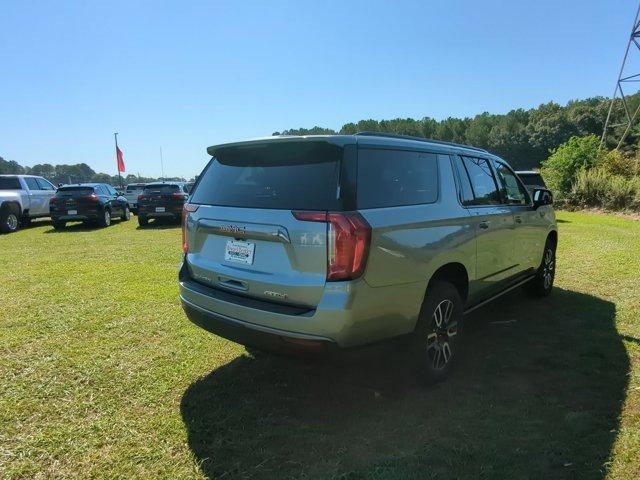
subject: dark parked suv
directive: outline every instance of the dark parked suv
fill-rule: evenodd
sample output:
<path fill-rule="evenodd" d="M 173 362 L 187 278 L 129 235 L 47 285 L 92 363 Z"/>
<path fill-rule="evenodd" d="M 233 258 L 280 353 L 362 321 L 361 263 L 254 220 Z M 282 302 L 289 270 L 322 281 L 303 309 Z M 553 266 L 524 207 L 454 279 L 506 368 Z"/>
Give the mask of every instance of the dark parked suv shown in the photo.
<path fill-rule="evenodd" d="M 143 192 L 138 197 L 138 209 L 137 213 L 139 226 L 143 227 L 147 225 L 150 218 L 166 218 L 174 220 L 176 223 L 180 223 L 183 206 L 188 197 L 187 188 L 185 182 L 158 182 L 145 185 Z"/>
<path fill-rule="evenodd" d="M 207 330 L 240 343 L 253 346 L 322 349 L 357 346 L 406 335 L 420 370 L 431 382 L 445 378 L 456 355 L 457 340 L 463 315 L 519 285 L 537 297 L 550 294 L 554 280 L 557 231 L 551 193 L 545 189 L 528 190 L 505 161 L 479 148 L 422 139 L 367 133 L 345 136 L 280 137 L 209 147 L 212 159 L 202 173 L 186 206 L 183 233 L 184 259 L 179 276 L 181 302 L 189 318 Z"/>
<path fill-rule="evenodd" d="M 66 185 L 59 188 L 56 193 L 49 201 L 50 215 L 55 229 L 59 230 L 65 228 L 67 222 L 74 221 L 81 221 L 105 227 L 110 225 L 112 218 L 118 217 L 125 221 L 130 219 L 129 206 L 125 197 L 121 196 L 111 185 L 100 183 L 85 183 L 87 184 Z"/>

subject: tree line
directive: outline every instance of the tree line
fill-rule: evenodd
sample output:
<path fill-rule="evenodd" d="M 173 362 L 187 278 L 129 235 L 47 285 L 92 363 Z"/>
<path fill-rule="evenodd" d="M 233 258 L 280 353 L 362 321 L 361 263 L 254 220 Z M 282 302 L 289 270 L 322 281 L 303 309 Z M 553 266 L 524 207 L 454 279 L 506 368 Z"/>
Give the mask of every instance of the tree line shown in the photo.
<path fill-rule="evenodd" d="M 6 160 L 0 156 L 0 174 L 28 174 L 41 176 L 56 184 L 83 183 L 88 182 L 107 183 L 115 186 L 119 186 L 120 180 L 119 176 L 114 176 L 104 173 L 95 172 L 88 164 L 82 163 L 70 165 L 64 164 L 54 165 L 46 163 L 42 164 L 37 164 L 32 167 L 23 166 L 13 160 Z M 148 183 L 154 181 L 164 180 L 173 181 L 186 181 L 181 177 L 165 177 L 161 178 L 146 177 L 129 174 L 122 177 L 123 184 L 136 183 Z"/>
<path fill-rule="evenodd" d="M 569 101 L 565 106 L 551 101 L 529 110 L 516 109 L 504 114 L 493 114 L 486 112 L 475 116 L 462 118 L 451 117 L 438 121 L 427 116 L 421 119 L 399 118 L 388 120 L 361 120 L 356 123 L 347 123 L 338 130 L 320 127 L 291 129 L 272 133 L 277 135 L 352 134 L 363 131 L 383 132 L 421 137 L 467 144 L 486 149 L 506 159 L 517 169 L 538 168 L 551 152 L 572 137 L 594 135 L 601 136 L 611 101 L 606 96 Z M 635 125 L 620 148 L 624 152 L 634 151 L 640 139 L 640 125 Z M 608 131 L 606 142 L 608 148 L 615 148 L 624 128 L 619 125 Z M 624 120 L 625 110 L 622 102 L 618 100 L 613 104 L 612 123 L 619 124 Z M 628 97 L 628 108 L 632 113 L 640 103 L 640 93 Z"/>

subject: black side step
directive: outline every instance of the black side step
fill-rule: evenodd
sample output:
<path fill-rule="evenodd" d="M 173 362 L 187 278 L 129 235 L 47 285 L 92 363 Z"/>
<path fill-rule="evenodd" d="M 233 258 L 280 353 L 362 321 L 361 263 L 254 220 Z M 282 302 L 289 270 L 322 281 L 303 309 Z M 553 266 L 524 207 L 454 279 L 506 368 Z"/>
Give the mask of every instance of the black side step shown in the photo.
<path fill-rule="evenodd" d="M 489 298 L 469 308 L 464 311 L 464 316 L 483 306 L 492 301 L 513 290 L 532 280 L 536 275 L 532 275 L 522 280 L 517 282 L 504 290 Z"/>

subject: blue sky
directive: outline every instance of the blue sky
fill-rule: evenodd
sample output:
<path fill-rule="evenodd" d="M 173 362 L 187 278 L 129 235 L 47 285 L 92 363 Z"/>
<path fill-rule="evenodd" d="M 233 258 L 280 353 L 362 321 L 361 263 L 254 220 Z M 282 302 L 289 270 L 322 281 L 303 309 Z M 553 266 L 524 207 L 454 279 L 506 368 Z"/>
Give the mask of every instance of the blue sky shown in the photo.
<path fill-rule="evenodd" d="M 571 99 L 611 94 L 638 0 L 504 1 L 441 0 L 427 1 L 186 1 L 69 2 L 4 0 L 0 22 L 0 155 L 23 164 L 87 162 L 94 170 L 115 173 L 113 131 L 118 131 L 128 173 L 160 175 L 159 148 L 163 148 L 166 175 L 191 176 L 199 172 L 207 160 L 207 145 L 265 135 L 288 128 L 319 126 L 338 128 L 346 122 L 369 118 L 472 116 L 482 112 L 503 113 L 518 107 L 529 108 L 551 100 L 563 103 Z"/>

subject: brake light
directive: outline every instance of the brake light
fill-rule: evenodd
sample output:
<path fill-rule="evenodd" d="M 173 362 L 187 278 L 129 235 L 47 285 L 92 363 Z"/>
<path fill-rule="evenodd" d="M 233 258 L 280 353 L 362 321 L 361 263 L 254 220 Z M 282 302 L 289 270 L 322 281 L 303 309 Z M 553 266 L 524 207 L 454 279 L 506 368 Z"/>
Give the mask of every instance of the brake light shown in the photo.
<path fill-rule="evenodd" d="M 137 200 L 140 201 L 145 200 L 146 198 L 144 194 L 140 194 L 137 196 Z"/>
<path fill-rule="evenodd" d="M 99 200 L 99 198 L 97 194 L 95 193 L 91 193 L 91 194 L 83 198 L 91 202 L 98 202 Z"/>
<path fill-rule="evenodd" d="M 327 281 L 337 281 L 354 279 L 360 277 L 363 273 L 366 265 L 371 237 L 371 227 L 358 212 L 329 212 L 293 211 L 294 218 L 303 221 L 324 222 L 328 224 L 327 230 Z"/>
<path fill-rule="evenodd" d="M 185 200 L 187 197 L 187 195 L 183 193 L 173 193 L 172 196 L 173 199 L 181 200 Z"/>
<path fill-rule="evenodd" d="M 187 254 L 189 250 L 189 247 L 186 235 L 186 223 L 187 217 L 189 213 L 194 212 L 198 209 L 199 205 L 187 203 L 183 205 L 182 214 L 181 226 L 182 234 L 182 249 L 184 254 Z"/>

